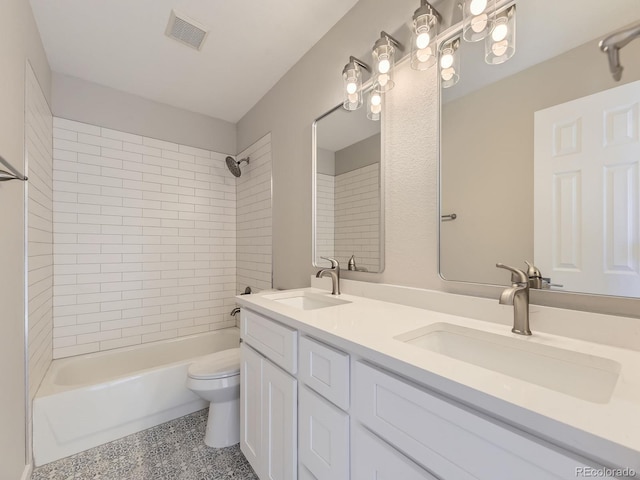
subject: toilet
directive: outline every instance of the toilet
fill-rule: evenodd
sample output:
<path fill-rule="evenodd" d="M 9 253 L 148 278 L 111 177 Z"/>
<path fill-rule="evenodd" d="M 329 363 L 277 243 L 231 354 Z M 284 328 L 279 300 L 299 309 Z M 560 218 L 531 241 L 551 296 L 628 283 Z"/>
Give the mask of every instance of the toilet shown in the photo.
<path fill-rule="evenodd" d="M 208 355 L 191 364 L 188 370 L 187 387 L 202 398 L 210 402 L 209 412 L 204 441 L 206 445 L 215 448 L 223 448 L 239 443 L 240 439 L 240 407 L 239 403 L 240 383 L 240 348 L 233 348 Z"/>

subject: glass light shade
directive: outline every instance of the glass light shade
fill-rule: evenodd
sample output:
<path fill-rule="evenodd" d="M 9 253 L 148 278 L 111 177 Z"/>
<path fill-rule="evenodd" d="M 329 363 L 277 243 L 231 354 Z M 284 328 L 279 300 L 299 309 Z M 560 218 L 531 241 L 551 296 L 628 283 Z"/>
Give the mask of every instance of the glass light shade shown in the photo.
<path fill-rule="evenodd" d="M 382 108 L 382 97 L 381 93 L 371 89 L 368 96 L 367 107 L 367 118 L 374 121 L 379 121 L 380 119 Z"/>
<path fill-rule="evenodd" d="M 465 41 L 472 42 L 476 42 L 485 39 L 490 33 L 492 28 L 495 15 L 495 0 L 464 0 L 463 5 L 463 37 Z"/>
<path fill-rule="evenodd" d="M 392 89 L 395 85 L 393 79 L 394 59 L 395 49 L 389 40 L 383 37 L 377 41 L 372 52 L 373 60 L 373 82 L 374 90 L 381 92 L 386 92 Z"/>
<path fill-rule="evenodd" d="M 350 111 L 358 109 L 362 104 L 362 74 L 361 70 L 355 62 L 351 62 L 346 65 L 343 71 L 344 97 L 343 107 Z"/>
<path fill-rule="evenodd" d="M 485 62 L 491 65 L 495 65 L 503 63 L 510 59 L 515 54 L 516 48 L 516 7 L 514 5 L 496 17 L 491 33 L 485 39 Z"/>
<path fill-rule="evenodd" d="M 426 5 L 416 10 L 413 19 L 411 66 L 413 70 L 426 70 L 435 64 L 437 59 L 436 41 L 438 32 L 438 21 L 430 6 Z"/>
<path fill-rule="evenodd" d="M 460 57 L 458 47 L 461 40 L 457 39 L 444 45 L 441 50 L 440 55 L 439 68 L 441 79 L 441 84 L 442 88 L 449 88 L 457 84 L 460 78 Z"/>

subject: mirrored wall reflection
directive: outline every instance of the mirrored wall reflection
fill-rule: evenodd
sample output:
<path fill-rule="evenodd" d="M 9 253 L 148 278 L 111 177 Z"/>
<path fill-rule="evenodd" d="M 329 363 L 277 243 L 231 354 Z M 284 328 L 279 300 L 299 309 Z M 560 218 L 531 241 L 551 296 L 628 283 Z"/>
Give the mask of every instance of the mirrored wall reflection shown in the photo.
<path fill-rule="evenodd" d="M 612 78 L 607 57 L 597 45 L 607 34 L 640 23 L 640 11 L 637 0 L 619 0 L 613 10 L 609 4 L 599 4 L 585 10 L 580 0 L 520 2 L 518 6 L 518 52 L 508 64 L 491 66 L 475 61 L 482 46 L 463 42 L 459 50 L 465 73 L 456 85 L 441 92 L 441 215 L 456 213 L 456 220 L 440 223 L 440 272 L 446 280 L 507 285 L 510 275 L 494 267 L 498 261 L 526 270 L 525 259 L 536 265 L 550 290 L 619 296 L 640 297 L 640 116 L 640 38 L 632 41 L 619 52 L 624 71 L 618 83 Z"/>
<path fill-rule="evenodd" d="M 339 106 L 314 123 L 315 143 L 315 184 L 316 188 L 315 213 L 314 266 L 325 267 L 330 264 L 320 257 L 333 257 L 340 262 L 341 268 L 369 272 L 379 272 L 383 270 L 381 223 L 381 146 L 380 123 L 366 118 L 366 108 L 348 112 Z"/>

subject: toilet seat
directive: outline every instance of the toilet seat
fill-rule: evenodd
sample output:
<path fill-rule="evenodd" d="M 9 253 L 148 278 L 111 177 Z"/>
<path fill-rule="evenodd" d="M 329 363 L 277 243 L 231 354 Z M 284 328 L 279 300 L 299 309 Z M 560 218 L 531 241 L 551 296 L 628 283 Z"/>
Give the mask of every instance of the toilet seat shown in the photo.
<path fill-rule="evenodd" d="M 234 348 L 214 353 L 203 357 L 189 366 L 188 371 L 188 376 L 193 379 L 200 379 L 205 380 L 226 378 L 239 375 L 240 371 L 240 348 Z"/>

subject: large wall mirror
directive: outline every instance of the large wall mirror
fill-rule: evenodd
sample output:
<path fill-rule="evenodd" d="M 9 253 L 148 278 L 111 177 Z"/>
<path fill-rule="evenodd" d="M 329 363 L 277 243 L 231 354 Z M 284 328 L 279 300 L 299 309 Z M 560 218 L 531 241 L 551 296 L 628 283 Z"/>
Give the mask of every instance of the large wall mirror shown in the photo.
<path fill-rule="evenodd" d="M 441 92 L 441 175 L 440 273 L 447 280 L 499 285 L 509 284 L 509 273 L 495 268 L 496 261 L 526 269 L 525 259 L 535 264 L 550 281 L 552 290 L 640 298 L 640 38 L 633 41 L 619 51 L 624 71 L 620 82 L 613 81 L 606 56 L 597 45 L 609 33 L 640 22 L 640 2 L 636 0 L 589 1 L 581 0 L 538 0 L 517 2 L 517 51 L 511 61 L 492 67 L 483 63 L 483 42 L 462 44 L 460 48 L 461 82 Z M 456 213 L 455 221 L 445 216 Z"/>
<path fill-rule="evenodd" d="M 347 269 L 351 259 L 352 269 L 365 272 L 380 272 L 384 269 L 383 246 L 383 196 L 381 186 L 382 171 L 380 121 L 368 120 L 365 107 L 354 111 L 347 111 L 340 105 L 317 119 L 313 125 L 314 242 L 313 263 L 315 267 L 326 267 L 330 264 L 320 257 L 332 257 L 338 260 L 343 269 Z"/>

